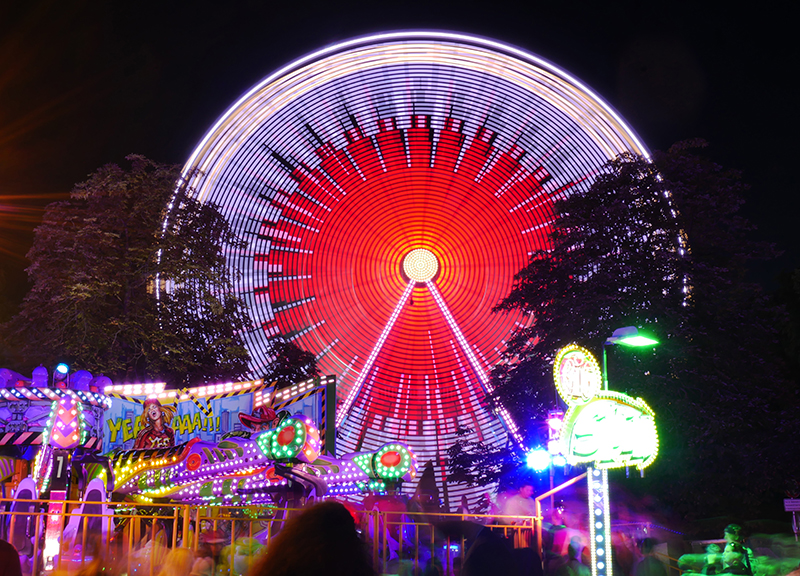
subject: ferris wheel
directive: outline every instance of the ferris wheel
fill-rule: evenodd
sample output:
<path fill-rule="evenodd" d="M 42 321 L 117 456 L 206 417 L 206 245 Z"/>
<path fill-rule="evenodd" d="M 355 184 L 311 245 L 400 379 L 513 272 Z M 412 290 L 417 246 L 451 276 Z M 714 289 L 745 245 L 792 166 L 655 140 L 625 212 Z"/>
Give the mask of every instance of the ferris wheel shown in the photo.
<path fill-rule="evenodd" d="M 226 248 L 229 265 L 239 274 L 235 289 L 248 306 L 254 325 L 244 336 L 252 358 L 250 370 L 256 378 L 270 361 L 269 339 L 283 337 L 316 354 L 321 373 L 338 376 L 336 419 L 340 451 L 368 450 L 397 438 L 410 443 L 422 464 L 431 460 L 438 477 L 445 474 L 445 456 L 459 426 L 473 430 L 474 437 L 495 445 L 522 437 L 507 413 L 493 414 L 484 406 L 489 374 L 511 333 L 529 320 L 518 314 L 493 314 L 490 309 L 510 291 L 514 274 L 524 266 L 533 250 L 548 248 L 554 201 L 588 186 L 603 163 L 624 151 L 646 154 L 643 144 L 608 105 L 565 71 L 533 55 L 490 40 L 450 33 L 402 32 L 359 38 L 315 52 L 263 79 L 228 110 L 203 138 L 185 167 L 199 201 L 216 203 L 246 248 Z"/>

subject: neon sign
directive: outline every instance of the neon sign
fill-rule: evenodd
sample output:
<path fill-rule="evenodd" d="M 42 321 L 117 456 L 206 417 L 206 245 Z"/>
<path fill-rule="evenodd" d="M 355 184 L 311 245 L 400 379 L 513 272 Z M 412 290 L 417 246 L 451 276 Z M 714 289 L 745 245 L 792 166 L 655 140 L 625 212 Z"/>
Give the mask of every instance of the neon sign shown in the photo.
<path fill-rule="evenodd" d="M 654 411 L 640 398 L 633 398 L 620 392 L 602 391 L 602 372 L 598 363 L 590 351 L 574 343 L 559 350 L 554 361 L 554 378 L 558 392 L 569 408 L 565 415 L 560 437 L 563 453 L 570 464 L 592 463 L 595 468 L 601 469 L 634 466 L 641 470 L 650 465 L 656 458 L 658 451 L 658 440 Z"/>
<path fill-rule="evenodd" d="M 598 362 L 588 350 L 575 344 L 571 344 L 559 350 L 554 362 L 554 378 L 557 390 L 568 406 L 572 406 L 589 401 L 602 389 L 602 373 Z"/>
<path fill-rule="evenodd" d="M 606 391 L 597 395 L 585 404 L 572 406 L 565 416 L 564 429 L 562 436 L 565 457 L 570 464 L 587 463 L 591 462 L 595 468 L 601 469 L 634 466 L 642 470 L 654 461 L 658 452 L 658 439 L 653 410 L 641 399 L 634 398 L 618 392 Z"/>
<path fill-rule="evenodd" d="M 569 407 L 565 415 L 560 435 L 562 452 L 570 465 L 588 463 L 588 496 L 592 576 L 612 576 L 610 514 L 607 469 L 633 465 L 642 470 L 654 461 L 658 452 L 658 440 L 654 411 L 640 398 L 633 398 L 622 393 L 602 390 L 603 374 L 597 361 L 589 350 L 573 344 L 559 350 L 554 361 L 554 378 L 558 392 Z"/>

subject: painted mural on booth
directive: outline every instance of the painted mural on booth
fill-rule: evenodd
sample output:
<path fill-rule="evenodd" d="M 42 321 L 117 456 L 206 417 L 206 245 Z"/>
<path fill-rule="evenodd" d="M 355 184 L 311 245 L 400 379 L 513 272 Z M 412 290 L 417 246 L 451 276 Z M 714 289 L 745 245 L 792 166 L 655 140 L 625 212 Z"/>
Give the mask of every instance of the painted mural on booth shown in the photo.
<path fill-rule="evenodd" d="M 170 397 L 166 394 L 137 397 L 109 394 L 113 399 L 111 407 L 105 414 L 104 439 L 103 451 L 158 448 L 165 448 L 185 443 L 194 438 L 211 442 L 220 442 L 225 434 L 252 432 L 259 426 L 268 426 L 276 417 L 271 404 L 292 415 L 304 415 L 318 423 L 322 420 L 324 407 L 321 394 L 302 395 L 287 402 L 277 402 L 273 387 L 261 385 L 244 392 L 233 395 L 226 393 L 213 396 L 200 397 L 184 394 Z"/>

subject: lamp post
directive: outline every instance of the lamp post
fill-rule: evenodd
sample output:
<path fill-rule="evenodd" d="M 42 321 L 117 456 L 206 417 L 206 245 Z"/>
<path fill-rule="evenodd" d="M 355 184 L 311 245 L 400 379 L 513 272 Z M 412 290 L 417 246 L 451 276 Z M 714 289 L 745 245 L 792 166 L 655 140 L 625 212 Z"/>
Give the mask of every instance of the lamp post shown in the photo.
<path fill-rule="evenodd" d="M 590 466 L 587 471 L 589 490 L 589 523 L 590 531 L 592 572 L 593 576 L 611 576 L 611 533 L 608 470 Z M 602 374 L 604 391 L 608 391 L 607 346 L 622 345 L 628 347 L 644 347 L 658 345 L 657 341 L 647 336 L 640 334 L 636 327 L 630 326 L 617 329 L 613 332 L 612 336 L 606 339 L 602 347 Z"/>
<path fill-rule="evenodd" d="M 602 362 L 603 381 L 604 389 L 608 390 L 607 354 L 606 349 L 607 346 L 621 345 L 628 347 L 644 347 L 657 345 L 658 341 L 639 333 L 638 329 L 632 326 L 615 329 L 612 336 L 606 339 L 602 348 Z"/>

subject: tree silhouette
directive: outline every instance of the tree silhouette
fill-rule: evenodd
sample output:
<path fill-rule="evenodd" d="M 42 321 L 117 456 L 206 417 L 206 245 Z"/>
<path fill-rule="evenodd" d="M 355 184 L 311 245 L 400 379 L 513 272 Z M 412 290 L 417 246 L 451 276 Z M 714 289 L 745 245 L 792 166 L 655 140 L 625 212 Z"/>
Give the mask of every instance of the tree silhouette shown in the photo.
<path fill-rule="evenodd" d="M 779 333 L 786 320 L 784 310 L 772 304 L 756 285 L 747 281 L 748 264 L 775 255 L 771 247 L 751 240 L 752 227 L 739 213 L 745 188 L 737 172 L 724 169 L 694 151 L 703 141 L 680 143 L 650 160 L 626 154 L 606 164 L 591 186 L 557 202 L 551 250 L 534 252 L 527 266 L 517 274 L 510 294 L 496 307 L 496 311 L 521 310 L 532 317 L 528 326 L 518 330 L 509 342 L 503 361 L 491 373 L 495 391 L 490 401 L 501 403 L 526 424 L 542 419 L 553 403 L 552 361 L 558 349 L 574 341 L 600 354 L 602 344 L 615 328 L 632 325 L 651 333 L 661 342 L 657 348 L 629 350 L 608 347 L 610 388 L 644 398 L 656 412 L 661 442 L 659 457 L 641 487 L 663 494 L 682 512 L 708 515 L 760 510 L 767 502 L 778 502 L 785 475 L 797 474 L 798 464 L 781 456 L 796 445 L 797 426 L 789 416 L 799 403 L 780 354 Z M 462 458 L 472 468 L 483 466 L 482 459 Z M 466 447 L 474 457 L 481 447 Z M 470 470 L 452 470 L 469 478 Z"/>
<path fill-rule="evenodd" d="M 271 341 L 268 352 L 272 359 L 263 378 L 267 383 L 276 382 L 276 388 L 282 388 L 290 386 L 297 382 L 318 376 L 318 371 L 314 354 L 302 349 L 291 341 L 278 338 Z"/>
<path fill-rule="evenodd" d="M 19 367 L 30 369 L 39 363 L 50 365 L 68 356 L 83 368 L 124 380 L 164 380 L 173 385 L 241 378 L 246 374 L 249 357 L 240 334 L 251 325 L 243 305 L 230 289 L 232 281 L 221 246 L 237 247 L 241 244 L 215 206 L 193 201 L 181 178 L 180 167 L 157 164 L 140 156 L 129 156 L 130 171 L 113 164 L 104 166 L 73 189 L 69 200 L 49 204 L 28 255 L 31 263 L 27 270 L 32 286 L 17 315 L 3 327 L 3 340 L 16 354 Z M 166 220 L 166 206 L 173 205 Z"/>

